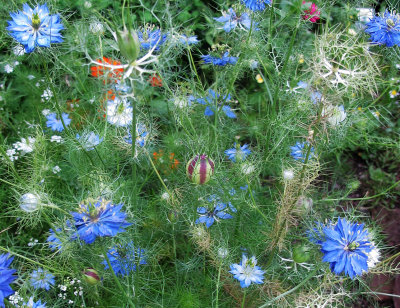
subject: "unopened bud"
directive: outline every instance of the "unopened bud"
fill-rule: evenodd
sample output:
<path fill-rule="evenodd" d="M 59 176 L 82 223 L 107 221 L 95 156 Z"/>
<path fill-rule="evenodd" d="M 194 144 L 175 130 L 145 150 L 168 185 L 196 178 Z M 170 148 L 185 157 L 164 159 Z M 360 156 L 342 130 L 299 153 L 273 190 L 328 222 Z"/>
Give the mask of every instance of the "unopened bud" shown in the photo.
<path fill-rule="evenodd" d="M 95 269 L 91 268 L 87 268 L 83 273 L 83 277 L 86 283 L 93 285 L 97 284 L 100 280 L 100 278 L 97 271 Z"/>
<path fill-rule="evenodd" d="M 297 263 L 303 263 L 309 260 L 310 256 L 309 247 L 305 245 L 304 245 L 299 244 L 295 246 L 292 251 L 293 253 L 293 260 Z"/>
<path fill-rule="evenodd" d="M 140 42 L 138 37 L 135 31 L 134 31 L 130 28 L 129 30 L 125 27 L 123 31 L 121 31 L 117 30 L 117 40 L 120 51 L 123 56 L 127 59 L 132 62 L 136 60 L 139 54 L 140 50 Z"/>

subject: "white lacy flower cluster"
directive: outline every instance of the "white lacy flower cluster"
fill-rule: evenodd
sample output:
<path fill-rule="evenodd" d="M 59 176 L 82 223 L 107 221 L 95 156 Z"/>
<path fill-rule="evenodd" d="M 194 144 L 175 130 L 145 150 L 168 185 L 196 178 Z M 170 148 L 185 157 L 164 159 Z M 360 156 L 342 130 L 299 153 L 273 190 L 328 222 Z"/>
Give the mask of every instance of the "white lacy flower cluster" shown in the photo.
<path fill-rule="evenodd" d="M 34 150 L 34 145 L 36 141 L 36 139 L 32 137 L 27 137 L 29 138 L 23 138 L 19 141 L 13 144 L 12 149 L 7 149 L 6 153 L 10 160 L 13 161 L 17 160 L 19 157 L 31 152 Z"/>

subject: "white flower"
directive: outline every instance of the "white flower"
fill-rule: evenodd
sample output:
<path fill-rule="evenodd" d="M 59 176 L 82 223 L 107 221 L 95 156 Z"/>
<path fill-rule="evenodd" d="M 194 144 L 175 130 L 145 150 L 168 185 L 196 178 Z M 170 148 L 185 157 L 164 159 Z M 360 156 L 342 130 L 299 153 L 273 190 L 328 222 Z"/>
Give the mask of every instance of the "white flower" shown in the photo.
<path fill-rule="evenodd" d="M 226 258 L 227 257 L 229 253 L 228 249 L 224 247 L 220 247 L 218 250 L 218 257 L 222 259 Z"/>
<path fill-rule="evenodd" d="M 25 54 L 25 49 L 22 45 L 19 45 L 15 46 L 12 50 L 14 55 L 17 56 L 21 56 Z"/>
<path fill-rule="evenodd" d="M 292 180 L 294 177 L 294 172 L 291 170 L 284 170 L 283 172 L 283 176 L 284 180 Z"/>
<path fill-rule="evenodd" d="M 340 123 L 346 119 L 346 113 L 343 105 L 339 106 L 329 105 L 325 106 L 322 111 L 322 116 L 326 118 L 329 123 L 333 126 L 337 126 Z"/>
<path fill-rule="evenodd" d="M 356 36 L 357 34 L 357 33 L 354 29 L 350 28 L 349 27 L 348 34 L 349 34 L 353 36 Z"/>
<path fill-rule="evenodd" d="M 166 192 L 165 192 L 161 195 L 161 199 L 165 200 L 169 200 L 170 197 L 168 193 Z"/>
<path fill-rule="evenodd" d="M 252 164 L 248 162 L 246 162 L 241 165 L 241 172 L 246 175 L 248 175 L 254 172 L 255 170 L 255 166 Z"/>
<path fill-rule="evenodd" d="M 14 67 L 19 65 L 20 64 L 19 61 L 15 61 L 13 64 Z"/>
<path fill-rule="evenodd" d="M 14 69 L 12 65 L 8 64 L 7 63 L 4 67 L 4 71 L 7 73 L 9 73 L 13 72 L 13 68 Z"/>
<path fill-rule="evenodd" d="M 8 156 L 11 161 L 14 161 L 18 159 L 18 155 L 16 155 L 17 153 L 15 149 L 10 149 L 6 151 L 7 156 Z"/>
<path fill-rule="evenodd" d="M 368 254 L 367 252 L 368 259 L 367 261 L 368 269 L 373 268 L 375 267 L 378 262 L 379 264 L 380 255 L 380 251 L 378 247 L 377 249 L 375 245 L 372 241 L 371 243 L 374 247 Z"/>
<path fill-rule="evenodd" d="M 186 99 L 182 98 L 175 98 L 173 102 L 175 106 L 181 109 L 182 109 L 188 106 L 188 101 Z"/>
<path fill-rule="evenodd" d="M 34 144 L 36 140 L 36 139 L 32 137 L 28 137 L 26 140 L 26 138 L 22 138 L 20 142 L 17 142 L 13 144 L 13 146 L 16 150 L 21 151 L 21 154 L 24 155 L 24 154 L 32 152 L 34 149 Z"/>
<path fill-rule="evenodd" d="M 375 14 L 375 10 L 372 8 L 356 8 L 357 12 L 358 10 L 358 14 L 357 14 L 359 19 L 362 23 L 366 23 L 370 21 L 374 16 Z"/>
<path fill-rule="evenodd" d="M 46 116 L 52 112 L 48 109 L 43 109 L 42 111 L 42 115 Z"/>
<path fill-rule="evenodd" d="M 113 100 L 109 100 L 107 103 L 107 120 L 110 124 L 115 125 L 119 127 L 125 127 L 132 123 L 132 111 L 133 109 L 129 103 L 125 98 L 121 99 L 117 97 Z"/>
<path fill-rule="evenodd" d="M 33 193 L 27 193 L 23 195 L 22 195 L 20 199 L 20 207 L 23 211 L 28 212 L 33 212 L 37 210 L 39 205 L 39 196 Z"/>
<path fill-rule="evenodd" d="M 49 101 L 52 96 L 53 98 L 53 94 L 52 92 L 49 88 L 45 90 L 44 90 L 43 94 L 41 96 L 42 99 L 41 100 L 42 102 Z"/>
<path fill-rule="evenodd" d="M 89 1 L 85 1 L 84 6 L 84 7 L 88 9 L 92 7 L 92 3 Z"/>
<path fill-rule="evenodd" d="M 93 34 L 97 34 L 100 35 L 104 33 L 104 27 L 102 23 L 98 21 L 94 21 L 89 24 L 89 29 Z"/>
<path fill-rule="evenodd" d="M 35 76 L 33 75 L 29 75 L 26 77 L 30 80 L 36 79 L 35 78 Z"/>
<path fill-rule="evenodd" d="M 60 143 L 62 142 L 62 137 L 57 135 L 53 135 L 50 140 L 51 142 L 55 142 Z"/>
<path fill-rule="evenodd" d="M 56 174 L 60 172 L 61 170 L 61 169 L 58 165 L 54 167 L 53 168 L 52 170 L 54 174 Z"/>
<path fill-rule="evenodd" d="M 395 67 L 398 69 L 400 69 L 400 64 L 396 64 Z"/>

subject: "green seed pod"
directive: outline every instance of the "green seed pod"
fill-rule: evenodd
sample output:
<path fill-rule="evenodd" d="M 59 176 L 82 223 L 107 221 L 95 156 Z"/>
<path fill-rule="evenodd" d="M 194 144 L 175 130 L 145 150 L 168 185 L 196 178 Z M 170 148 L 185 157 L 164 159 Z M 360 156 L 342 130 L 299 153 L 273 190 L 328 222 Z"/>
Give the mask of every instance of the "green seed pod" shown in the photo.
<path fill-rule="evenodd" d="M 200 155 L 197 155 L 188 162 L 186 168 L 187 175 L 192 182 L 198 184 L 204 184 L 208 182 L 211 178 L 214 172 L 214 162 L 204 154 Z"/>
<path fill-rule="evenodd" d="M 83 277 L 84 281 L 91 285 L 96 285 L 100 280 L 100 278 L 97 271 L 95 269 L 91 268 L 87 268 L 83 273 Z"/>
<path fill-rule="evenodd" d="M 308 246 L 300 244 L 294 246 L 292 251 L 293 255 L 293 260 L 297 263 L 303 263 L 309 260 L 310 256 L 310 251 L 309 253 L 310 248 Z"/>
<path fill-rule="evenodd" d="M 137 35 L 136 32 L 129 28 L 129 31 L 125 26 L 123 31 L 121 31 L 117 30 L 117 40 L 120 51 L 123 56 L 131 62 L 134 62 L 137 58 L 139 54 L 140 50 L 140 43 Z"/>

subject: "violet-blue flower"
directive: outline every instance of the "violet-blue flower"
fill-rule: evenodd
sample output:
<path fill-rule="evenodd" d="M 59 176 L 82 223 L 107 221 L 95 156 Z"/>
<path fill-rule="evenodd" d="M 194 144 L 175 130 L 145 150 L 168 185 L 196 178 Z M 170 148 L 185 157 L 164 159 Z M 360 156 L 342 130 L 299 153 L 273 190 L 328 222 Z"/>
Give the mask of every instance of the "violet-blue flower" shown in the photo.
<path fill-rule="evenodd" d="M 147 130 L 145 125 L 139 122 L 136 126 L 136 144 L 141 147 L 143 147 L 145 144 L 149 134 Z M 132 137 L 129 129 L 127 130 L 127 134 L 124 138 L 124 141 L 129 144 L 132 144 Z"/>
<path fill-rule="evenodd" d="M 56 113 L 51 113 L 46 116 L 47 120 L 46 123 L 47 127 L 50 127 L 53 131 L 57 131 L 60 132 L 64 130 L 64 127 L 62 122 L 61 119 L 58 119 Z M 71 123 L 71 119 L 70 119 L 68 114 L 66 113 L 62 113 L 62 118 L 64 122 L 65 126 L 67 126 Z"/>
<path fill-rule="evenodd" d="M 358 275 L 362 275 L 363 271 L 368 271 L 368 253 L 372 250 L 373 246 L 370 241 L 369 237 L 368 230 L 364 229 L 364 224 L 351 223 L 344 219 L 339 218 L 337 224 L 333 226 L 324 227 L 323 231 L 325 240 L 321 245 L 321 250 L 324 254 L 323 261 L 330 263 L 330 267 L 333 272 L 338 275 L 343 272 L 353 280 Z"/>
<path fill-rule="evenodd" d="M 41 300 L 39 300 L 36 302 L 35 303 L 33 297 L 30 297 L 28 301 L 28 302 L 23 303 L 22 307 L 25 308 L 46 308 L 46 303 L 42 303 Z"/>
<path fill-rule="evenodd" d="M 100 138 L 100 136 L 95 134 L 92 130 L 91 132 L 86 133 L 81 136 L 78 134 L 76 134 L 76 138 L 80 141 L 82 146 L 86 151 L 90 151 L 92 150 L 103 141 L 103 138 Z"/>
<path fill-rule="evenodd" d="M 223 202 L 218 202 L 211 211 L 205 207 L 198 207 L 197 209 L 197 213 L 201 215 L 195 222 L 195 224 L 204 223 L 205 223 L 207 228 L 209 228 L 214 222 L 216 219 L 218 222 L 218 218 L 223 219 L 230 219 L 234 217 L 228 213 L 223 210 L 226 208 L 226 204 L 222 203 Z"/>
<path fill-rule="evenodd" d="M 81 203 L 79 212 L 71 212 L 75 222 L 75 227 L 77 228 L 77 232 L 72 237 L 72 239 L 79 238 L 89 244 L 93 243 L 97 237 L 115 236 L 116 234 L 126 231 L 123 229 L 132 224 L 125 221 L 127 214 L 121 211 L 123 204 L 112 204 L 112 202 L 101 199 L 95 202 L 90 202 L 86 205 Z"/>
<path fill-rule="evenodd" d="M 209 55 L 203 55 L 199 56 L 202 58 L 204 64 L 212 64 L 218 66 L 224 66 L 228 64 L 236 64 L 236 63 L 238 59 L 237 57 L 233 57 L 229 56 L 229 52 L 227 51 L 220 57 L 216 57 Z"/>
<path fill-rule="evenodd" d="M 244 146 L 240 146 L 240 144 L 237 144 L 235 143 L 234 147 L 225 151 L 225 153 L 231 161 L 236 162 L 238 159 L 238 161 L 242 161 L 246 159 L 246 158 L 251 152 L 251 150 L 247 148 L 250 146 L 247 144 L 242 145 Z"/>
<path fill-rule="evenodd" d="M 251 22 L 251 20 L 248 14 L 249 13 L 244 13 L 240 16 L 237 16 L 235 11 L 231 8 L 230 9 L 229 7 L 228 12 L 222 12 L 223 16 L 213 19 L 224 24 L 222 28 L 224 31 L 228 33 L 236 28 L 237 26 L 242 29 L 248 30 L 252 27 Z M 254 23 L 253 26 L 256 30 L 257 23 Z"/>
<path fill-rule="evenodd" d="M 137 31 L 138 38 L 140 43 L 141 43 L 141 49 L 145 50 L 149 50 L 153 48 L 154 48 L 155 52 L 159 50 L 161 45 L 166 41 L 167 35 L 162 33 L 160 29 L 156 29 L 148 28 L 142 31 L 140 30 Z"/>
<path fill-rule="evenodd" d="M 181 36 L 180 34 L 179 41 L 180 43 L 186 45 L 191 45 L 196 44 L 200 42 L 197 38 L 197 35 L 191 36 L 189 36 L 189 37 L 183 34 Z"/>
<path fill-rule="evenodd" d="M 304 162 L 306 157 L 309 145 L 309 143 L 307 142 L 301 142 L 297 141 L 295 145 L 290 147 L 291 149 L 291 156 L 296 160 L 300 160 Z M 310 152 L 309 158 L 310 158 L 315 155 L 315 152 L 313 147 L 311 147 Z M 307 146 L 307 147 L 304 146 L 308 145 Z"/>
<path fill-rule="evenodd" d="M 10 284 L 18 277 L 13 275 L 16 271 L 15 269 L 10 269 L 9 267 L 13 261 L 14 257 L 9 257 L 11 256 L 7 253 L 8 254 L 1 254 L 0 257 L 0 307 L 5 307 L 4 300 L 7 297 L 13 294 L 14 294 L 14 292 L 10 286 Z"/>
<path fill-rule="evenodd" d="M 59 14 L 51 15 L 46 4 L 38 5 L 33 9 L 26 3 L 23 6 L 23 11 L 19 11 L 16 13 L 10 13 L 12 20 L 8 21 L 8 25 L 7 29 L 12 37 L 24 46 L 26 53 L 33 52 L 36 46 L 43 47 L 50 47 L 50 43 L 61 43 L 63 40 L 60 32 L 63 28 Z"/>
<path fill-rule="evenodd" d="M 55 276 L 53 275 L 48 271 L 41 268 L 38 268 L 38 269 L 32 272 L 30 276 L 30 281 L 32 286 L 36 289 L 41 289 L 50 290 L 51 286 L 54 286 L 55 282 Z"/>
<path fill-rule="evenodd" d="M 123 246 L 121 245 L 117 245 L 108 250 L 107 255 L 109 259 L 111 266 L 114 271 L 116 275 L 124 276 L 129 275 L 129 273 L 136 270 L 138 265 L 142 265 L 147 264 L 145 256 L 145 250 L 138 247 L 135 247 L 133 242 L 129 242 L 129 243 Z M 103 263 L 105 269 L 109 269 L 108 263 L 106 259 L 101 263 Z"/>
<path fill-rule="evenodd" d="M 370 39 L 373 43 L 386 45 L 388 47 L 392 47 L 396 45 L 400 46 L 400 14 L 393 14 L 386 10 L 382 17 L 378 16 L 373 17 L 366 25 L 365 32 L 371 35 Z"/>
<path fill-rule="evenodd" d="M 204 113 L 205 116 L 210 116 L 214 115 L 216 108 L 216 104 L 218 108 L 218 109 L 223 111 L 228 118 L 236 118 L 236 114 L 234 113 L 229 105 L 222 105 L 222 103 L 228 102 L 231 98 L 230 94 L 229 94 L 222 96 L 211 89 L 208 90 L 209 95 L 203 98 L 198 98 L 197 101 L 199 104 L 206 105 L 206 107 Z M 218 101 L 221 97 L 222 102 L 218 102 Z"/>
<path fill-rule="evenodd" d="M 238 264 L 231 264 L 230 267 L 231 270 L 229 272 L 233 274 L 235 279 L 236 279 L 240 282 L 240 286 L 243 288 L 249 287 L 251 283 L 262 284 L 264 277 L 263 278 L 264 271 L 262 271 L 260 267 L 256 265 L 257 263 L 255 256 L 249 259 L 243 254 L 241 262 Z"/>
<path fill-rule="evenodd" d="M 253 11 L 260 11 L 265 9 L 265 5 L 271 5 L 271 0 L 241 0 L 241 3 L 245 5 L 248 8 Z"/>

